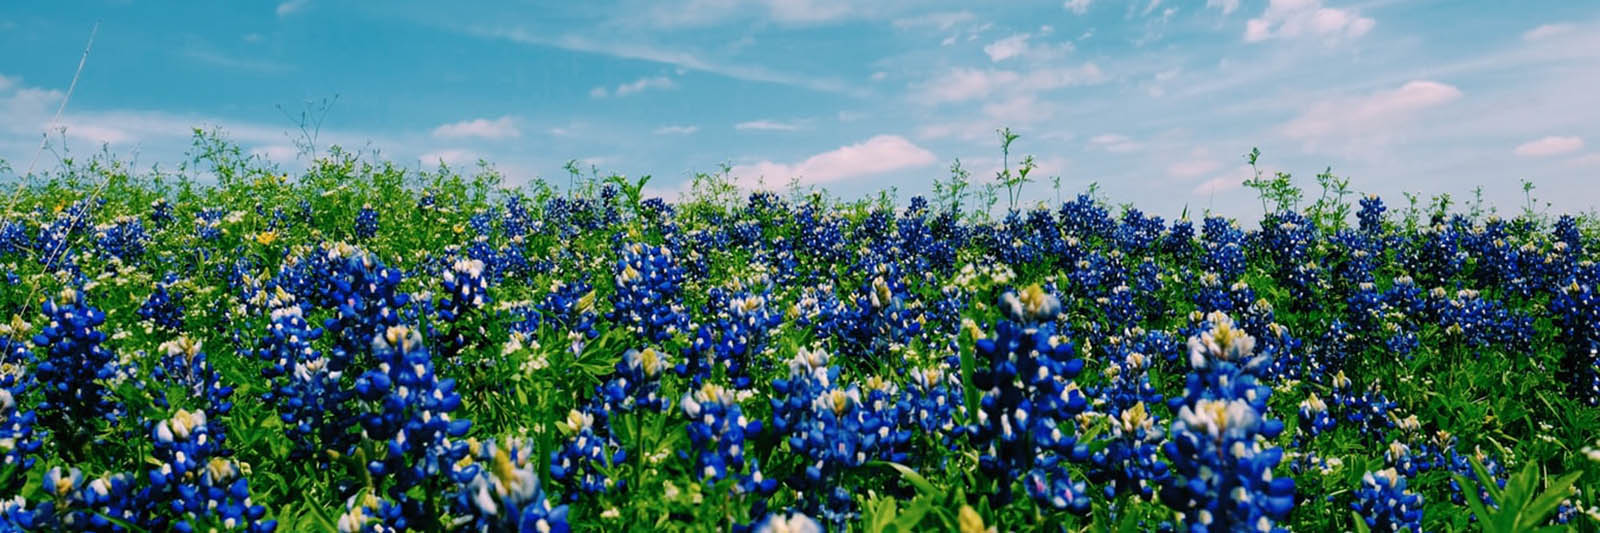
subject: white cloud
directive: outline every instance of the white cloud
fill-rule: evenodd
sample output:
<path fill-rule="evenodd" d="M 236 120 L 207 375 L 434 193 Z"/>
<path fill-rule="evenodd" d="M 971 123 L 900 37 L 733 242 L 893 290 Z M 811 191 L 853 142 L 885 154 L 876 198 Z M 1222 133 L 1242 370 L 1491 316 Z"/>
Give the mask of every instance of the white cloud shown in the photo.
<path fill-rule="evenodd" d="M 1411 81 L 1396 89 L 1380 91 L 1363 97 L 1327 100 L 1312 104 L 1306 111 L 1283 126 L 1284 133 L 1292 138 L 1311 139 L 1348 134 L 1355 135 L 1382 133 L 1407 120 L 1417 112 L 1451 102 L 1460 98 L 1463 93 L 1454 86 L 1432 81 Z"/>
<path fill-rule="evenodd" d="M 1562 23 L 1563 24 L 1548 24 L 1539 26 L 1524 33 L 1521 37 L 1526 41 L 1535 41 L 1551 37 L 1568 33 L 1574 29 L 1574 25 Z"/>
<path fill-rule="evenodd" d="M 425 167 L 431 167 L 443 164 L 447 166 L 457 167 L 475 164 L 480 158 L 479 154 L 463 149 L 446 149 L 424 154 L 418 157 L 420 163 Z"/>
<path fill-rule="evenodd" d="M 1095 63 L 1086 63 L 1079 67 L 1046 67 L 1022 73 L 1011 70 L 984 70 L 969 68 L 955 68 L 920 85 L 913 98 L 925 104 L 933 104 L 983 99 L 997 93 L 1024 94 L 1103 82 L 1107 78 Z"/>
<path fill-rule="evenodd" d="M 594 98 L 603 98 L 609 96 L 621 97 L 651 89 L 669 89 L 677 86 L 671 78 L 664 76 L 655 76 L 653 77 L 644 77 L 631 82 L 620 84 L 614 89 L 608 90 L 604 87 L 596 87 L 590 90 L 589 95 Z"/>
<path fill-rule="evenodd" d="M 898 29 L 910 29 L 926 27 L 933 28 L 940 31 L 946 31 L 958 25 L 972 21 L 977 17 L 970 11 L 956 11 L 954 12 L 938 12 L 893 20 L 891 25 Z"/>
<path fill-rule="evenodd" d="M 1573 136 L 1549 136 L 1518 145 L 1514 150 L 1515 155 L 1526 157 L 1542 157 L 1566 154 L 1582 149 L 1584 144 L 1581 138 Z"/>
<path fill-rule="evenodd" d="M 504 116 L 494 119 L 479 118 L 455 123 L 440 125 L 432 131 L 433 136 L 439 138 L 459 138 L 474 137 L 488 139 L 500 139 L 521 137 L 521 132 L 517 127 L 513 118 L 509 116 Z"/>
<path fill-rule="evenodd" d="M 99 144 L 123 144 L 135 139 L 134 135 L 122 129 L 113 126 L 91 123 L 78 123 L 65 120 L 60 126 L 65 132 L 68 137 L 80 139 Z"/>
<path fill-rule="evenodd" d="M 1064 8 L 1077 15 L 1082 15 L 1086 13 L 1092 2 L 1092 0 L 1067 0 L 1063 5 Z"/>
<path fill-rule="evenodd" d="M 798 179 L 801 184 L 822 184 L 855 177 L 866 176 L 931 165 L 937 160 L 934 154 L 897 135 L 878 135 L 865 141 L 818 154 L 796 163 L 786 164 L 767 161 L 733 167 L 731 173 L 739 183 L 751 188 L 759 181 L 775 184 L 788 183 L 790 178 Z"/>
<path fill-rule="evenodd" d="M 261 73 L 278 73 L 292 70 L 289 65 L 269 60 L 238 57 L 226 54 L 208 46 L 202 47 L 191 47 L 182 52 L 183 56 L 195 61 L 209 65 L 239 70 L 253 71 Z"/>
<path fill-rule="evenodd" d="M 698 127 L 693 125 L 670 125 L 657 128 L 653 133 L 657 135 L 685 135 L 692 134 L 698 131 Z"/>
<path fill-rule="evenodd" d="M 1241 166 L 1215 176 L 1199 184 L 1192 190 L 1192 194 L 1199 196 L 1208 196 L 1239 188 L 1252 174 L 1253 170 L 1248 166 Z"/>
<path fill-rule="evenodd" d="M 1058 106 L 1052 103 L 1039 101 L 1034 93 L 1023 93 L 985 104 L 982 109 L 985 115 L 1004 124 L 1028 124 L 1047 119 L 1054 115 Z"/>
<path fill-rule="evenodd" d="M 1020 77 L 1016 72 L 1007 70 L 984 70 L 969 68 L 954 68 L 945 75 L 937 77 L 921 87 L 918 99 L 926 103 L 958 102 L 982 98 L 997 90 L 1001 86 L 1014 84 Z"/>
<path fill-rule="evenodd" d="M 794 131 L 800 128 L 799 124 L 781 122 L 763 119 L 761 120 L 742 122 L 735 125 L 735 129 L 742 131 L 748 130 L 763 131 Z"/>
<path fill-rule="evenodd" d="M 7 77 L 0 73 L 0 91 L 4 91 L 9 89 L 16 84 L 16 79 Z"/>
<path fill-rule="evenodd" d="M 1238 8 L 1240 4 L 1240 0 L 1206 0 L 1206 7 L 1209 8 L 1215 7 L 1220 9 L 1224 15 L 1230 14 Z"/>
<path fill-rule="evenodd" d="M 285 17 L 301 10 L 309 4 L 310 0 L 288 0 L 278 4 L 276 8 L 276 14 L 280 17 Z"/>
<path fill-rule="evenodd" d="M 812 23 L 828 21 L 844 17 L 853 13 L 852 4 L 841 0 L 766 0 L 771 17 L 779 22 L 796 23 Z"/>
<path fill-rule="evenodd" d="M 1025 32 L 1004 38 L 985 46 L 983 50 L 993 62 L 999 62 L 1020 55 L 1028 49 L 1028 40 L 1031 36 Z"/>
<path fill-rule="evenodd" d="M 1600 166 L 1600 153 L 1592 153 L 1580 156 L 1571 159 L 1568 164 L 1572 166 L 1578 166 L 1582 167 L 1593 166 Z"/>
<path fill-rule="evenodd" d="M 1151 0 L 1144 9 L 1141 14 L 1141 16 L 1145 16 L 1150 14 L 1153 11 L 1161 4 L 1161 0 Z"/>
<path fill-rule="evenodd" d="M 1211 158 L 1205 149 L 1197 149 L 1192 151 L 1189 158 L 1169 164 L 1166 170 L 1168 175 L 1172 177 L 1185 179 L 1197 177 L 1214 172 L 1221 167 L 1221 163 Z"/>
<path fill-rule="evenodd" d="M 774 71 L 761 66 L 732 64 L 711 61 L 691 52 L 664 49 L 657 46 L 632 43 L 612 38 L 598 40 L 574 34 L 553 37 L 546 34 L 526 30 L 476 27 L 465 30 L 474 35 L 531 45 L 555 47 L 565 50 L 659 63 L 689 70 L 711 73 L 735 79 L 802 87 L 821 92 L 863 95 L 864 91 L 832 77 Z"/>
<path fill-rule="evenodd" d="M 273 162 L 282 163 L 295 160 L 299 154 L 299 149 L 293 146 L 279 144 L 275 145 L 258 146 L 250 150 L 250 154 L 265 160 Z"/>
<path fill-rule="evenodd" d="M 1136 151 L 1142 148 L 1142 144 L 1135 141 L 1124 135 L 1107 133 L 1095 136 L 1089 139 L 1090 145 L 1095 148 L 1114 153 L 1126 153 Z"/>
<path fill-rule="evenodd" d="M 1321 0 L 1271 0 L 1267 8 L 1260 16 L 1247 21 L 1244 39 L 1248 42 L 1258 42 L 1274 38 L 1291 39 L 1303 36 L 1321 38 L 1329 42 L 1359 37 L 1370 31 L 1376 22 L 1371 18 L 1360 16 L 1355 10 L 1322 7 Z"/>
<path fill-rule="evenodd" d="M 884 71 L 876 71 L 870 75 L 870 79 L 874 81 L 881 81 L 887 78 L 888 73 Z"/>

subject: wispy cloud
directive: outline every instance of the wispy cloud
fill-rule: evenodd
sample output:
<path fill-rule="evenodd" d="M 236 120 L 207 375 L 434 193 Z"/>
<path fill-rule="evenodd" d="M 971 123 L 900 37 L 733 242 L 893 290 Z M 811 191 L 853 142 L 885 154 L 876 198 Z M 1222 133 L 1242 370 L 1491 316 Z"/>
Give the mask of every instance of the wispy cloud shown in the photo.
<path fill-rule="evenodd" d="M 1097 135 L 1089 139 L 1089 147 L 1114 153 L 1126 153 L 1136 151 L 1142 148 L 1143 145 L 1124 135 L 1111 133 Z"/>
<path fill-rule="evenodd" d="M 741 80 L 804 87 L 815 91 L 863 96 L 865 91 L 832 77 L 779 72 L 760 66 L 726 63 L 706 59 L 695 53 L 668 49 L 657 46 L 611 40 L 596 40 L 576 35 L 550 36 L 521 29 L 469 28 L 467 32 L 483 37 L 501 39 L 524 44 L 552 47 L 572 51 L 659 63 L 690 70 L 710 73 Z"/>
<path fill-rule="evenodd" d="M 423 154 L 418 157 L 419 162 L 425 167 L 441 165 L 457 167 L 473 164 L 480 159 L 480 155 L 471 151 L 463 149 L 446 149 Z"/>
<path fill-rule="evenodd" d="M 1283 133 L 1292 138 L 1310 140 L 1343 137 L 1382 136 L 1396 126 L 1410 120 L 1418 112 L 1454 101 L 1462 97 L 1463 92 L 1454 86 L 1434 81 L 1410 81 L 1397 89 L 1378 91 L 1362 97 L 1332 99 L 1314 103 L 1306 111 L 1283 126 Z"/>
<path fill-rule="evenodd" d="M 866 176 L 931 165 L 937 160 L 934 154 L 897 135 L 877 135 L 865 141 L 814 155 L 795 163 L 777 163 L 767 160 L 752 164 L 735 166 L 731 171 L 736 181 L 751 189 L 760 179 L 770 184 L 782 184 L 793 178 L 804 184 L 822 184 L 854 177 Z"/>
<path fill-rule="evenodd" d="M 1211 157 L 1207 150 L 1201 149 L 1192 150 L 1187 158 L 1169 164 L 1166 169 L 1168 175 L 1175 178 L 1186 179 L 1199 177 L 1217 171 L 1223 164 Z"/>
<path fill-rule="evenodd" d="M 794 131 L 800 129 L 800 125 L 796 123 L 788 122 L 789 123 L 762 119 L 764 120 L 759 120 L 742 122 L 735 125 L 736 130 L 744 131 L 748 130 L 765 131 Z"/>
<path fill-rule="evenodd" d="M 1237 10 L 1240 4 L 1240 0 L 1206 0 L 1206 8 L 1217 8 L 1221 10 L 1222 14 L 1227 15 Z"/>
<path fill-rule="evenodd" d="M 608 96 L 622 97 L 652 89 L 669 89 L 677 86 L 671 78 L 664 76 L 654 76 L 652 77 L 644 77 L 631 82 L 621 84 L 609 90 L 605 87 L 595 87 L 590 90 L 589 95 L 594 98 L 604 98 Z"/>
<path fill-rule="evenodd" d="M 1106 80 L 1106 76 L 1095 63 L 1089 62 L 1076 67 L 1044 67 L 1026 71 L 965 68 L 955 68 L 925 81 L 914 89 L 913 99 L 925 104 L 933 104 L 983 99 L 998 94 L 1013 96 L 1029 94 L 1074 86 L 1097 84 Z"/>
<path fill-rule="evenodd" d="M 494 119 L 480 118 L 442 125 L 435 128 L 432 132 L 433 137 L 446 139 L 455 138 L 473 138 L 494 139 L 515 138 L 521 136 L 521 131 L 516 125 L 516 121 L 510 116 L 504 116 Z"/>
<path fill-rule="evenodd" d="M 1369 32 L 1375 24 L 1374 19 L 1362 16 L 1354 10 L 1323 7 L 1320 0 L 1272 0 L 1262 14 L 1247 21 L 1244 39 L 1248 42 L 1258 42 L 1270 39 L 1291 39 L 1303 36 L 1320 38 L 1330 42 L 1359 37 Z"/>
<path fill-rule="evenodd" d="M 293 69 L 290 65 L 270 60 L 239 57 L 227 54 L 204 44 L 187 47 L 181 52 L 182 56 L 191 60 L 211 66 L 268 74 L 284 73 Z"/>
<path fill-rule="evenodd" d="M 1575 29 L 1575 25 L 1565 23 L 1547 24 L 1539 26 L 1522 34 L 1523 39 L 1527 41 L 1536 41 L 1568 33 Z"/>
<path fill-rule="evenodd" d="M 1009 36 L 986 45 L 983 50 L 992 62 L 1000 62 L 1022 54 L 1028 47 L 1029 34 L 1022 33 Z"/>
<path fill-rule="evenodd" d="M 267 160 L 281 163 L 294 160 L 299 154 L 300 150 L 294 146 L 281 144 L 268 145 L 258 146 L 250 150 L 250 154 Z"/>
<path fill-rule="evenodd" d="M 1545 157 L 1575 152 L 1583 148 L 1584 144 L 1581 138 L 1573 136 L 1549 136 L 1518 145 L 1514 150 L 1515 155 L 1526 157 Z"/>
<path fill-rule="evenodd" d="M 969 23 L 976 19 L 976 15 L 969 11 L 939 12 L 929 13 L 921 15 L 896 19 L 891 22 L 892 26 L 899 29 L 932 28 L 941 31 L 947 31 L 960 24 Z"/>
<path fill-rule="evenodd" d="M 692 125 L 669 125 L 656 128 L 653 133 L 657 135 L 686 135 L 695 133 L 700 129 L 696 126 Z"/>
<path fill-rule="evenodd" d="M 1067 10 L 1078 15 L 1082 15 L 1087 12 L 1092 3 L 1092 0 L 1066 0 L 1062 6 Z"/>
<path fill-rule="evenodd" d="M 278 4 L 276 8 L 276 14 L 280 17 L 285 17 L 300 11 L 304 9 L 310 2 L 310 0 L 288 0 Z"/>

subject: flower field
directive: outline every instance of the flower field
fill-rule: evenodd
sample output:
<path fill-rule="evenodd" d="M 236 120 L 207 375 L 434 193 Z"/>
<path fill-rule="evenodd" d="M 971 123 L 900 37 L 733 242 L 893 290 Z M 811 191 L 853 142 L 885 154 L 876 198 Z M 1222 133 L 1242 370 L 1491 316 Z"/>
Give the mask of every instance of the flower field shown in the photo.
<path fill-rule="evenodd" d="M 511 189 L 489 169 L 416 172 L 335 152 L 296 176 L 223 147 L 176 173 L 140 172 L 97 159 L 8 187 L 0 240 L 4 325 L 0 327 L 0 530 L 181 531 L 1267 531 L 1468 531 L 1595 530 L 1600 479 L 1600 267 L 1593 219 L 1532 213 L 1508 217 L 1367 197 L 1276 206 L 1255 220 L 1155 216 L 1087 194 L 989 216 L 952 198 L 848 202 L 805 191 L 749 194 L 707 175 L 679 202 L 650 198 L 640 181 L 593 178 L 559 190 L 541 181 Z"/>

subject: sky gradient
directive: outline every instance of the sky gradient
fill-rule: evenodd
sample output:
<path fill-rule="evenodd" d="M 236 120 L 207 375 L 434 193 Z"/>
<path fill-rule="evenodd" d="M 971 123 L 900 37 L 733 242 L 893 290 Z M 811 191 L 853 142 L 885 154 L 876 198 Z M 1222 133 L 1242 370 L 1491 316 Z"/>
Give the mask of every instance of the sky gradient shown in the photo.
<path fill-rule="evenodd" d="M 1520 210 L 1524 177 L 1553 211 L 1589 210 L 1600 201 L 1600 5 L 1589 1 L 1469 2 L 1380 0 L 943 2 L 798 0 L 584 3 L 368 3 L 292 0 L 246 4 L 22 1 L 0 15 L 0 155 L 10 166 L 3 180 L 25 172 L 47 132 L 51 141 L 34 168 L 54 167 L 63 148 L 79 158 L 105 147 L 139 167 L 182 161 L 192 127 L 219 128 L 244 148 L 295 170 L 306 164 L 293 148 L 297 116 L 307 102 L 339 97 L 325 118 L 318 144 L 370 150 L 409 166 L 466 165 L 487 158 L 515 184 L 539 176 L 564 185 L 566 160 L 629 176 L 652 174 L 651 193 L 671 197 L 686 187 L 692 175 L 729 165 L 741 184 L 784 187 L 792 178 L 852 198 L 894 186 L 900 199 L 929 192 L 957 157 L 978 179 L 989 180 L 1001 163 L 995 128 L 1008 127 L 1021 134 L 1011 153 L 1034 155 L 1041 166 L 1023 193 L 1027 202 L 1057 201 L 1049 176 L 1059 176 L 1063 196 L 1096 184 L 1110 198 L 1170 218 L 1184 209 L 1254 217 L 1260 203 L 1238 184 L 1250 174 L 1240 155 L 1258 145 L 1265 171 L 1290 171 L 1307 187 L 1324 167 L 1399 206 L 1402 191 L 1467 198 L 1477 185 L 1500 210 Z M 54 121 L 94 22 L 101 21 L 92 51 L 60 119 Z"/>

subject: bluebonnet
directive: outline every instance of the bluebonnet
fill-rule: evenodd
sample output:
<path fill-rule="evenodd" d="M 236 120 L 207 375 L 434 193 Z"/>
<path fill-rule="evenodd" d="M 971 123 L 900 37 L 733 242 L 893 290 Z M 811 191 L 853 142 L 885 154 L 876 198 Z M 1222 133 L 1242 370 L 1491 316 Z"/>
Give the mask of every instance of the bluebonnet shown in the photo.
<path fill-rule="evenodd" d="M 954 449 L 957 443 L 955 439 L 965 430 L 956 423 L 956 414 L 965 410 L 960 396 L 962 388 L 951 372 L 947 372 L 943 365 L 926 368 L 913 368 L 909 370 L 910 377 L 904 400 L 907 405 L 910 423 L 919 429 L 924 435 L 935 436 L 944 447 Z"/>
<path fill-rule="evenodd" d="M 660 343 L 688 328 L 688 317 L 682 310 L 681 296 L 684 273 L 677 265 L 670 249 L 664 246 L 651 246 L 640 243 L 630 243 L 621 248 L 615 267 L 616 292 L 611 297 L 614 309 L 608 316 L 612 322 L 627 329 L 646 342 Z"/>
<path fill-rule="evenodd" d="M 1423 513 L 1423 497 L 1407 489 L 1407 479 L 1393 469 L 1367 472 L 1363 475 L 1361 488 L 1356 491 L 1356 500 L 1350 506 L 1363 519 L 1370 530 L 1390 532 L 1406 531 L 1420 533 Z"/>
<path fill-rule="evenodd" d="M 127 263 L 139 260 L 144 254 L 149 235 L 145 230 L 141 219 L 129 216 L 122 216 L 115 219 L 112 223 L 100 225 L 95 228 L 99 253 L 104 257 L 117 259 Z"/>
<path fill-rule="evenodd" d="M 1169 399 L 1169 406 L 1177 413 L 1170 429 L 1170 440 L 1163 446 L 1172 468 L 1172 476 L 1160 492 L 1161 501 L 1179 513 L 1184 529 L 1195 533 L 1251 529 L 1259 531 L 1275 530 L 1274 524 L 1285 519 L 1294 504 L 1294 479 L 1274 476 L 1273 470 L 1283 458 L 1284 450 L 1269 443 L 1284 430 L 1282 422 L 1266 418 L 1271 389 L 1257 382 L 1268 365 L 1268 356 L 1255 353 L 1255 339 L 1237 328 L 1226 314 L 1215 312 L 1206 317 L 1210 328 L 1189 339 L 1189 371 L 1183 396 Z"/>
<path fill-rule="evenodd" d="M 398 290 L 404 276 L 399 270 L 387 267 L 374 255 L 347 245 L 327 246 L 324 254 L 303 263 L 305 270 L 287 270 L 279 277 L 304 278 L 283 280 L 290 283 L 305 283 L 314 292 L 312 302 L 337 311 L 335 316 L 324 320 L 322 328 L 336 340 L 327 354 L 331 371 L 342 371 L 355 362 L 358 357 L 369 352 L 373 341 L 390 327 L 400 325 L 402 312 L 411 301 L 410 295 Z"/>
<path fill-rule="evenodd" d="M 484 262 L 474 259 L 462 259 L 456 261 L 442 274 L 442 284 L 446 295 L 435 306 L 440 321 L 446 324 L 455 324 L 463 321 L 469 313 L 482 308 L 490 301 L 488 294 L 488 282 L 484 275 Z M 452 360 L 467 346 L 468 340 L 463 328 L 457 327 L 439 335 L 443 337 L 439 342 L 442 357 Z"/>
<path fill-rule="evenodd" d="M 159 230 L 164 228 L 174 220 L 171 202 L 164 198 L 158 198 L 150 203 L 150 212 L 149 216 L 152 225 L 155 229 Z"/>
<path fill-rule="evenodd" d="M 37 413 L 23 404 L 35 384 L 29 368 L 35 364 L 34 355 L 25 343 L 12 337 L 24 335 L 29 325 L 15 317 L 11 324 L 0 327 L 0 375 L 0 472 L 9 472 L 11 477 L 0 478 L 0 493 L 18 494 L 27 473 L 35 463 L 43 441 L 38 439 L 35 431 Z"/>
<path fill-rule="evenodd" d="M 151 433 L 155 447 L 152 458 L 159 464 L 148 472 L 151 485 L 149 498 L 156 504 L 177 515 L 177 521 L 169 524 L 163 519 L 154 517 L 150 525 L 157 528 L 169 527 L 182 532 L 201 530 L 216 531 L 221 530 L 263 532 L 276 530 L 276 521 L 265 520 L 265 508 L 252 502 L 247 481 L 236 462 L 224 456 L 220 435 L 211 435 L 220 425 L 209 424 L 205 410 L 187 411 L 179 409 L 171 418 L 157 422 Z"/>
<path fill-rule="evenodd" d="M 174 274 L 169 274 L 161 282 L 156 283 L 156 288 L 140 307 L 137 312 L 142 319 L 151 321 L 155 326 L 171 331 L 182 331 L 184 323 L 184 292 L 173 289 L 178 277 Z"/>
<path fill-rule="evenodd" d="M 750 365 L 767 346 L 769 332 L 782 323 L 783 315 L 767 303 L 773 295 L 768 291 L 755 293 L 714 288 L 709 292 L 707 308 L 710 319 L 698 325 L 691 345 L 685 349 L 686 360 L 682 372 L 690 374 L 694 382 L 699 383 L 710 377 L 715 369 L 720 369 L 735 388 L 743 389 L 751 386 Z"/>
<path fill-rule="evenodd" d="M 418 333 L 405 326 L 391 326 L 371 341 L 376 367 L 362 374 L 355 382 L 354 389 L 359 398 L 374 403 L 375 410 L 362 414 L 360 421 L 365 437 L 382 444 L 383 449 L 368 462 L 368 469 L 375 478 L 391 480 L 390 495 L 397 496 L 433 477 L 448 471 L 450 465 L 467 453 L 466 444 L 451 439 L 464 436 L 470 426 L 470 420 L 452 420 L 451 413 L 461 406 L 461 397 L 454 391 L 455 383 L 453 379 L 441 379 L 435 374 L 432 358 Z"/>
<path fill-rule="evenodd" d="M 753 533 L 820 533 L 824 531 L 822 525 L 803 513 L 799 512 L 786 513 L 782 512 L 775 512 L 763 517 L 761 521 L 754 526 Z"/>
<path fill-rule="evenodd" d="M 33 240 L 29 233 L 28 225 L 24 222 L 5 220 L 0 225 L 0 256 L 24 252 L 32 248 Z"/>
<path fill-rule="evenodd" d="M 235 388 L 224 383 L 221 374 L 211 365 L 202 349 L 201 343 L 186 336 L 181 336 L 176 339 L 163 343 L 160 347 L 161 354 L 159 364 L 152 369 L 151 376 L 156 382 L 179 387 L 182 392 L 179 399 L 201 404 L 212 416 L 210 438 L 220 446 L 225 437 L 218 416 L 224 416 L 231 412 L 233 405 L 231 398 Z M 171 407 L 166 391 L 158 391 L 154 399 L 157 406 L 167 409 Z"/>
<path fill-rule="evenodd" d="M 1360 208 L 1357 214 L 1360 229 L 1363 233 L 1374 234 L 1381 232 L 1384 213 L 1386 209 L 1380 197 L 1374 194 L 1362 197 L 1359 201 Z"/>
<path fill-rule="evenodd" d="M 205 241 L 213 241 L 219 239 L 222 234 L 221 223 L 225 213 L 221 208 L 206 208 L 199 211 L 196 216 L 196 236 Z"/>
<path fill-rule="evenodd" d="M 760 434 L 763 428 L 761 420 L 747 418 L 742 408 L 735 400 L 732 392 L 714 383 L 706 383 L 685 395 L 680 404 L 689 421 L 686 428 L 694 456 L 694 472 L 700 479 L 715 482 L 735 476 L 735 491 L 770 495 L 777 487 L 776 480 L 765 477 L 754 458 L 747 458 L 745 452 L 750 442 Z"/>
<path fill-rule="evenodd" d="M 837 526 L 857 516 L 850 495 L 840 483 L 843 474 L 873 459 L 898 460 L 910 433 L 897 424 L 903 417 L 899 404 L 883 401 L 895 394 L 888 383 L 880 379 L 869 380 L 865 399 L 860 385 L 840 385 L 838 367 L 829 364 L 831 355 L 824 351 L 801 348 L 789 363 L 789 378 L 774 380 L 773 414 L 775 431 L 786 436 L 789 448 L 804 459 L 804 474 L 793 481 L 806 497 L 806 505 Z"/>
<path fill-rule="evenodd" d="M 1556 372 L 1571 396 L 1589 405 L 1600 405 L 1600 352 L 1600 289 L 1596 288 L 1600 280 L 1600 267 L 1590 261 L 1576 267 L 1563 286 L 1557 290 L 1551 299 L 1549 309 L 1560 332 L 1562 355 Z"/>
<path fill-rule="evenodd" d="M 551 506 L 539 481 L 535 451 L 531 444 L 521 439 L 509 438 L 499 443 L 492 439 L 468 444 L 471 452 L 453 466 L 452 476 L 460 487 L 451 506 L 458 518 L 453 525 L 481 532 L 563 533 L 570 530 L 567 505 Z"/>
<path fill-rule="evenodd" d="M 346 502 L 346 511 L 337 519 L 337 527 L 340 533 L 393 533 L 407 530 L 410 524 L 404 505 L 380 497 L 369 491 L 362 491 L 350 497 Z"/>
<path fill-rule="evenodd" d="M 369 205 L 364 205 L 358 212 L 353 225 L 354 236 L 359 239 L 370 239 L 376 236 L 379 228 L 379 216 L 377 210 Z"/>
<path fill-rule="evenodd" d="M 44 390 L 44 400 L 39 409 L 53 425 L 56 435 L 70 443 L 78 443 L 93 426 L 92 420 L 101 419 L 116 421 L 121 410 L 105 383 L 117 374 L 117 361 L 114 355 L 103 343 L 107 337 L 98 329 L 106 319 L 103 312 L 88 304 L 84 291 L 68 288 L 42 306 L 48 322 L 33 339 L 34 344 L 45 352 L 36 372 Z"/>
<path fill-rule="evenodd" d="M 1111 344 L 1121 358 L 1111 357 L 1104 372 L 1110 383 L 1093 391 L 1101 411 L 1094 414 L 1109 418 L 1110 430 L 1100 439 L 1105 445 L 1091 455 L 1091 479 L 1103 483 L 1106 497 L 1113 497 L 1120 493 L 1133 493 L 1145 498 L 1152 497 L 1155 489 L 1169 476 L 1167 464 L 1158 458 L 1165 432 L 1158 430 L 1159 417 L 1150 411 L 1149 405 L 1161 405 L 1162 397 L 1150 384 L 1148 372 L 1155 358 L 1128 349 L 1126 341 L 1117 337 Z"/>
<path fill-rule="evenodd" d="M 1084 367 L 1074 345 L 1061 337 L 1055 323 L 1062 307 L 1058 298 L 1036 285 L 1003 294 L 999 305 L 1009 319 L 997 324 L 995 336 L 977 339 L 975 348 L 980 364 L 973 383 L 983 394 L 976 423 L 969 431 L 980 453 L 979 465 L 984 474 L 1001 482 L 995 497 L 1002 503 L 1011 499 L 1011 480 L 1023 478 L 1028 494 L 1039 503 L 1081 514 L 1090 509 L 1084 481 L 1071 480 L 1064 460 L 1080 461 L 1088 459 L 1088 448 L 1077 442 L 1074 419 L 1088 405 L 1085 397 L 1073 381 Z"/>
<path fill-rule="evenodd" d="M 294 444 L 292 456 L 298 458 L 326 450 L 344 453 L 355 439 L 347 430 L 355 421 L 354 414 L 346 404 L 354 394 L 341 384 L 342 372 L 329 368 L 329 362 L 311 343 L 322 336 L 322 329 L 309 326 L 304 317 L 304 310 L 291 294 L 276 286 L 269 301 L 271 312 L 268 333 L 260 340 L 256 355 L 270 363 L 261 373 L 273 384 L 271 390 L 263 395 L 268 404 L 275 407 L 284 426 L 284 430 Z"/>
<path fill-rule="evenodd" d="M 1299 420 L 1301 432 L 1310 437 L 1314 437 L 1335 427 L 1337 422 L 1329 413 L 1329 405 L 1313 392 L 1308 394 L 1308 398 L 1299 404 Z"/>
<path fill-rule="evenodd" d="M 606 473 L 627 460 L 627 452 L 613 437 L 609 429 L 609 413 L 600 410 L 592 403 L 584 408 L 572 410 L 564 421 L 558 422 L 557 426 L 568 438 L 551 454 L 550 471 L 551 478 L 569 488 L 565 493 L 566 501 L 577 501 L 580 494 L 593 494 L 607 491 L 615 487 L 619 490 L 626 487 L 625 480 L 611 477 Z"/>
<path fill-rule="evenodd" d="M 663 371 L 671 366 L 663 352 L 647 347 L 643 349 L 631 349 L 625 352 L 621 360 L 615 366 L 615 374 L 598 388 L 596 400 L 602 402 L 604 410 L 608 412 L 615 410 L 631 411 L 637 408 L 661 412 L 669 406 L 671 400 L 660 396 L 660 381 Z"/>
<path fill-rule="evenodd" d="M 148 499 L 137 489 L 134 476 L 124 473 L 111 474 L 88 480 L 78 468 L 65 469 L 54 467 L 42 476 L 41 490 L 53 501 L 42 504 L 36 510 L 39 516 L 34 517 L 36 525 L 76 531 L 121 532 L 127 529 L 110 519 L 137 525 L 147 524 L 152 510 Z"/>
<path fill-rule="evenodd" d="M 595 307 L 595 292 L 589 283 L 581 281 L 565 282 L 557 280 L 552 282 L 550 290 L 537 305 L 538 310 L 550 319 L 553 327 L 558 327 L 568 332 L 568 340 L 572 343 L 574 353 L 579 353 L 587 342 L 598 337 L 599 333 L 595 326 L 598 316 Z"/>

